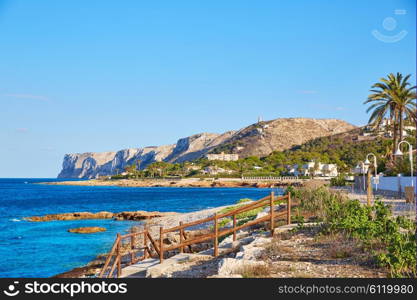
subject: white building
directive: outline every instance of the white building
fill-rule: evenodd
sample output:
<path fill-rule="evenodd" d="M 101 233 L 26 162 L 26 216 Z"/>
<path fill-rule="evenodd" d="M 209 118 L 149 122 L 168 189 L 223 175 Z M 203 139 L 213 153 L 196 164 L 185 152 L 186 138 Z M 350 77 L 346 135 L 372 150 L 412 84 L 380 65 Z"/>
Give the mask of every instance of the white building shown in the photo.
<path fill-rule="evenodd" d="M 236 161 L 239 159 L 239 155 L 237 154 L 226 154 L 223 152 L 219 153 L 221 154 L 207 154 L 206 157 L 209 160 L 213 160 L 230 161 Z"/>
<path fill-rule="evenodd" d="M 286 166 L 287 172 L 288 174 L 294 176 L 298 176 L 302 174 L 299 171 L 299 169 L 298 164 L 294 164 L 296 165 L 288 165 Z"/>
<path fill-rule="evenodd" d="M 313 161 L 312 161 L 303 165 L 301 168 L 296 164 L 292 166 L 288 166 L 287 168 L 290 175 L 297 176 L 301 175 L 304 176 L 314 176 L 333 177 L 337 177 L 338 175 L 337 165 L 335 164 L 323 164 L 319 162 L 317 163 Z"/>
<path fill-rule="evenodd" d="M 234 172 L 235 171 L 229 170 L 228 170 L 215 166 L 208 166 L 201 172 L 204 174 L 215 175 L 223 173 L 224 174 L 230 174 Z"/>
<path fill-rule="evenodd" d="M 392 123 L 388 118 L 384 118 L 378 128 L 374 129 L 370 126 L 366 126 L 366 131 L 363 135 L 365 136 L 375 134 L 379 136 L 383 136 L 388 137 L 388 138 L 393 137 L 392 127 Z M 403 129 L 403 137 L 407 137 L 408 136 L 408 132 L 406 131 L 415 131 L 416 127 L 413 125 L 405 125 Z"/>
<path fill-rule="evenodd" d="M 322 164 L 322 169 L 321 171 L 323 176 L 333 177 L 337 177 L 338 175 L 337 165 L 335 164 Z"/>

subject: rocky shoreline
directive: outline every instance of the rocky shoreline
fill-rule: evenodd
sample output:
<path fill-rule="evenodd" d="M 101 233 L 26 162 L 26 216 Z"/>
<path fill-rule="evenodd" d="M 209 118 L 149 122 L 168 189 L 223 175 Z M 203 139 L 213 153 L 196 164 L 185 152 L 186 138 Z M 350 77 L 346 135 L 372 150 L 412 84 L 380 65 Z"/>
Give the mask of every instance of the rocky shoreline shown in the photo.
<path fill-rule="evenodd" d="M 104 211 L 95 213 L 87 212 L 75 212 L 69 213 L 51 214 L 40 216 L 25 217 L 24 220 L 35 222 L 61 221 L 72 220 L 102 219 L 126 220 L 137 221 L 147 220 L 148 219 L 174 215 L 178 213 L 172 212 L 158 212 L 136 211 L 127 211 L 115 213 Z"/>
<path fill-rule="evenodd" d="M 221 206 L 219 207 L 212 208 L 186 213 L 161 213 L 161 216 L 148 219 L 145 221 L 148 229 L 152 235 L 156 236 L 159 234 L 159 230 L 160 226 L 167 228 L 175 226 L 182 222 L 186 223 L 191 222 L 212 216 L 215 213 L 229 206 Z M 72 278 L 87 277 L 95 275 L 101 268 L 107 256 L 107 253 L 98 254 L 97 257 L 86 265 L 85 266 L 77 267 L 73 269 L 66 272 L 55 275 L 54 278 Z M 204 230 L 208 228 L 203 227 L 198 228 L 194 228 L 197 233 L 197 230 Z M 137 226 L 132 226 L 133 229 Z"/>
<path fill-rule="evenodd" d="M 230 252 L 225 252 L 215 259 L 211 255 L 213 246 L 210 241 L 194 245 L 183 254 L 165 260 L 165 265 L 159 264 L 146 271 L 144 277 L 153 278 L 168 277 L 181 278 L 203 278 L 292 277 L 387 277 L 386 270 L 377 267 L 370 263 L 371 256 L 349 240 L 344 239 L 338 236 L 324 236 L 320 234 L 320 223 L 305 223 L 303 227 L 296 224 L 278 226 L 272 238 L 263 224 L 256 225 L 247 230 L 240 230 L 238 241 L 233 241 L 231 235 L 219 243 L 220 248 L 232 245 Z M 176 226 L 181 222 L 187 223 L 206 218 L 212 216 L 230 205 L 186 213 L 181 213 L 153 218 L 143 221 L 152 236 L 158 236 L 160 227 L 168 228 Z M 76 278 L 95 277 L 100 271 L 107 256 L 106 252 L 102 253 L 88 264 L 54 276 L 58 278 Z M 203 225 L 195 226 L 186 233 L 189 237 L 200 235 L 212 230 L 210 222 Z M 166 234 L 163 240 L 164 245 L 178 244 L 178 236 L 174 234 Z M 122 252 L 128 250 L 129 244 L 122 245 Z M 143 225 L 131 227 L 142 231 Z M 262 212 L 256 216 L 261 217 Z M 173 263 L 168 264 L 171 259 Z"/>
<path fill-rule="evenodd" d="M 268 181 L 264 180 L 260 181 L 245 181 L 238 178 L 233 178 L 220 180 L 208 179 L 189 178 L 189 179 L 172 180 L 166 179 L 148 179 L 144 180 L 126 179 L 106 180 L 98 179 L 94 179 L 79 181 L 67 181 L 45 182 L 39 184 L 58 185 L 89 186 L 108 186 L 131 187 L 232 187 L 243 187 L 264 188 L 279 187 L 291 185 L 301 186 L 302 182 L 284 182 Z"/>

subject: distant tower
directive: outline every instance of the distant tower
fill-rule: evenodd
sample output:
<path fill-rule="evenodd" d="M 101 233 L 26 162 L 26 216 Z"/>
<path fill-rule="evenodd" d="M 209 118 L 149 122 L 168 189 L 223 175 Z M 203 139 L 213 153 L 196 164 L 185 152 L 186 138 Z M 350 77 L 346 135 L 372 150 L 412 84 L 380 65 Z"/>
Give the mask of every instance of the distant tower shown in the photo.
<path fill-rule="evenodd" d="M 258 116 L 258 123 L 264 122 L 263 121 L 262 116 Z"/>

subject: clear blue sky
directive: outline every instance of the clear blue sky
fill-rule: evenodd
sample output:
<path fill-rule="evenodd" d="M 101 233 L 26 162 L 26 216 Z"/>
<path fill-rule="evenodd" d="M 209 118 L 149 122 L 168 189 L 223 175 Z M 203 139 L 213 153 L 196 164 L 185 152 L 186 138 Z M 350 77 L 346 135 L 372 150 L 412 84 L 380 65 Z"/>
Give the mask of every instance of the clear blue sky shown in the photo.
<path fill-rule="evenodd" d="M 0 177 L 55 177 L 59 171 L 64 153 L 119 150 L 124 148 L 173 143 L 179 138 L 200 132 L 220 132 L 239 128 L 255 122 L 259 114 L 265 119 L 287 117 L 340 118 L 357 125 L 365 124 L 368 117 L 362 104 L 372 84 L 390 72 L 412 73 L 415 82 L 416 50 L 416 9 L 414 0 L 357 0 L 217 1 L 112 1 L 0 0 Z M 372 36 L 373 29 L 390 37 L 407 30 L 407 35 L 395 43 L 385 43 Z M 406 10 L 396 14 L 395 9 Z"/>

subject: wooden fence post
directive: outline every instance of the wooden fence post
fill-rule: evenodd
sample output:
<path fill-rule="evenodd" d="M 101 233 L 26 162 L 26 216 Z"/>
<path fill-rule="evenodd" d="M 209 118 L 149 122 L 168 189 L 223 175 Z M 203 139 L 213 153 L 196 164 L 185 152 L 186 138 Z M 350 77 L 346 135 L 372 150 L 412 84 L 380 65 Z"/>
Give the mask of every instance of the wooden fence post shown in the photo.
<path fill-rule="evenodd" d="M 118 240 L 117 248 L 116 248 L 117 253 L 116 257 L 117 263 L 117 277 L 120 277 L 121 275 L 121 247 L 122 239 L 121 241 L 121 236 L 118 232 L 117 236 Z"/>
<path fill-rule="evenodd" d="M 291 194 L 292 193 L 288 192 L 287 197 L 287 224 L 290 225 L 291 223 Z"/>
<path fill-rule="evenodd" d="M 217 257 L 218 255 L 218 224 L 217 213 L 215 213 L 214 218 L 214 229 L 215 233 L 214 244 L 214 257 Z"/>
<path fill-rule="evenodd" d="M 134 251 L 135 247 L 135 237 L 134 232 L 135 234 L 136 230 L 133 226 L 131 229 L 131 232 L 132 234 L 130 240 L 131 256 L 131 264 L 133 264 L 135 259 L 135 255 Z"/>
<path fill-rule="evenodd" d="M 179 234 L 180 236 L 180 245 L 181 245 L 180 249 L 180 253 L 183 253 L 184 251 L 184 247 L 182 246 L 183 242 L 183 228 L 180 228 Z M 181 225 L 182 227 L 183 223 L 181 220 L 179 223 L 180 227 Z"/>
<path fill-rule="evenodd" d="M 236 214 L 234 214 L 233 217 L 233 241 L 236 241 Z"/>
<path fill-rule="evenodd" d="M 271 192 L 270 197 L 270 226 L 271 236 L 273 236 L 274 232 L 274 197 L 274 192 Z"/>
<path fill-rule="evenodd" d="M 160 227 L 160 250 L 159 248 L 160 254 L 159 252 L 160 256 L 160 263 L 162 263 L 164 257 L 163 256 L 164 251 L 163 250 L 163 227 Z"/>
<path fill-rule="evenodd" d="M 144 248 L 144 258 L 145 260 L 148 256 L 148 253 L 150 256 L 150 253 L 147 252 L 149 251 L 148 244 L 148 240 L 147 235 L 148 233 L 147 226 L 145 223 L 143 232 L 144 236 L 143 238 Z"/>

